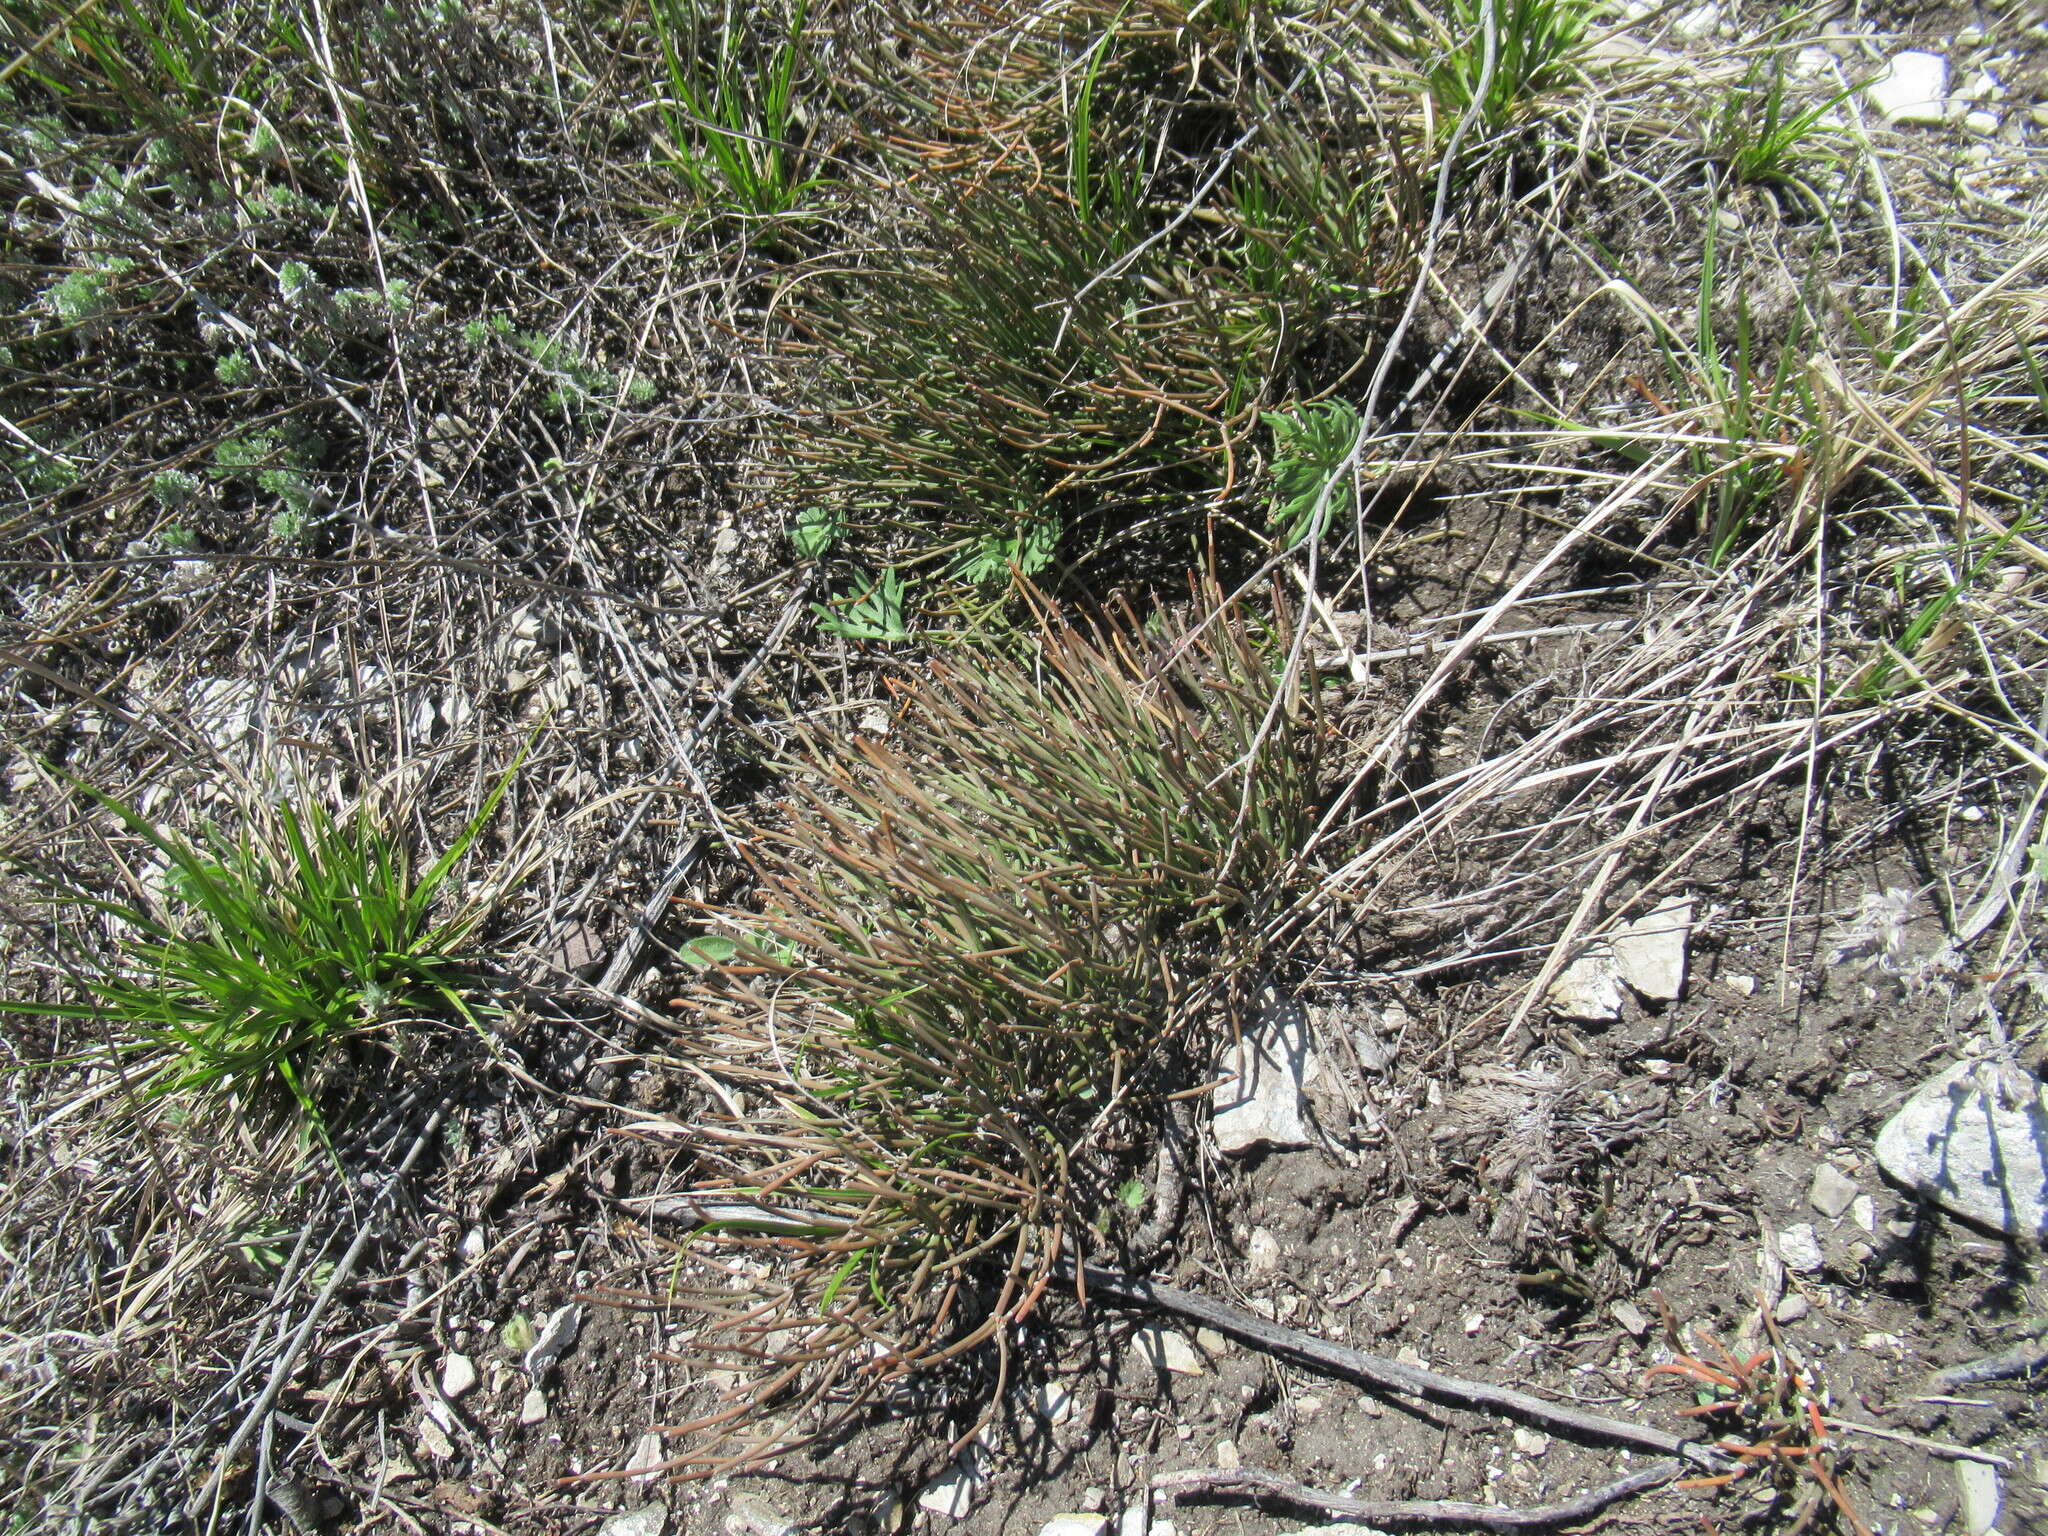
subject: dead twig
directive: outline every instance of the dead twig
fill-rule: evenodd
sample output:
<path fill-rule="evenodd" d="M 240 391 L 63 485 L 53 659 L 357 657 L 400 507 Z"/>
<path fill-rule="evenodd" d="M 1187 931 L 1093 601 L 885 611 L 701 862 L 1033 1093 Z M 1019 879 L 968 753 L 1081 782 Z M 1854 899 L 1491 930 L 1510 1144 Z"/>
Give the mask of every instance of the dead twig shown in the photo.
<path fill-rule="evenodd" d="M 1668 1432 L 1547 1401 L 1514 1389 L 1447 1375 L 1361 1352 L 1272 1322 L 1210 1298 L 1092 1266 L 1080 1266 L 1079 1277 L 1088 1293 L 1123 1303 L 1138 1304 L 1181 1316 L 1304 1368 L 1388 1392 L 1499 1414 L 1569 1435 L 1624 1444 L 1682 1458 L 1699 1466 L 1720 1469 L 1720 1459 L 1711 1447 Z"/>
<path fill-rule="evenodd" d="M 2016 1349 L 1943 1369 L 1930 1378 L 1928 1386 L 1931 1391 L 1945 1392 L 1972 1385 L 2029 1376 L 2034 1372 L 2048 1367 L 2048 1347 L 2036 1342 Z"/>
<path fill-rule="evenodd" d="M 1622 1478 L 1559 1502 L 1528 1508 L 1449 1501 L 1373 1501 L 1326 1493 L 1259 1469 L 1190 1469 L 1156 1475 L 1151 1484 L 1154 1493 L 1177 1499 L 1207 1497 L 1282 1505 L 1334 1520 L 1422 1528 L 1478 1528 L 1497 1531 L 1542 1529 L 1584 1520 L 1622 1499 L 1669 1483 L 1686 1468 L 1682 1461 L 1667 1458 Z"/>
<path fill-rule="evenodd" d="M 218 1517 L 218 1500 L 229 1468 L 256 1431 L 266 1423 L 323 1313 L 336 1294 L 348 1283 L 383 1212 L 416 1160 L 436 1136 L 448 1109 L 445 1104 L 435 1109 L 403 1158 L 384 1183 L 353 1240 L 276 1361 L 262 1393 L 217 1457 L 213 1472 L 187 1505 L 187 1517 L 212 1529 Z"/>

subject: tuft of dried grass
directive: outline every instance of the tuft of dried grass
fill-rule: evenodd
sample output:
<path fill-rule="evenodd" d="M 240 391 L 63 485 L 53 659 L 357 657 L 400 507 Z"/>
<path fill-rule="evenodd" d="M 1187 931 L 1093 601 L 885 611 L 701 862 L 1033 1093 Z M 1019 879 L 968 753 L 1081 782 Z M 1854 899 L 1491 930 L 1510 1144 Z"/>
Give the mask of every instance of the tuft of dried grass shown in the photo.
<path fill-rule="evenodd" d="M 1146 630 L 1127 616 L 1083 631 L 1048 618 L 1031 644 L 966 651 L 896 688 L 896 718 L 885 741 L 806 734 L 790 766 L 796 788 L 778 825 L 752 828 L 746 846 L 761 883 L 761 911 L 719 914 L 746 933 L 732 962 L 683 1001 L 677 1047 L 724 1088 L 727 1110 L 675 1129 L 700 1157 L 705 1175 L 690 1192 L 715 1241 L 772 1254 L 778 1295 L 739 1324 L 708 1325 L 699 1342 L 766 1356 L 779 1368 L 810 1363 L 885 1377 L 970 1349 L 1030 1310 L 1058 1259 L 1104 1241 L 1117 1175 L 1193 1059 L 1206 1060 L 1230 993 L 1261 962 L 1266 926 L 1289 898 L 1279 878 L 1313 817 L 1317 723 L 1309 700 L 1277 683 L 1281 661 L 1268 628 L 1242 607 L 1208 607 L 1195 621 Z"/>

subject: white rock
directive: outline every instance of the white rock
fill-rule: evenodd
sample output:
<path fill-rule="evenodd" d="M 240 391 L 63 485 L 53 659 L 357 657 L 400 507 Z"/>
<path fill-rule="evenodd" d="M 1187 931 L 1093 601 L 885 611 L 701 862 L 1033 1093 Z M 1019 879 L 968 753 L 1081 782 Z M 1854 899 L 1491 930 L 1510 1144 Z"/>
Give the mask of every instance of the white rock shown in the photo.
<path fill-rule="evenodd" d="M 440 1384 L 442 1393 L 450 1400 L 456 1400 L 479 1384 L 479 1375 L 473 1361 L 466 1354 L 452 1353 L 445 1358 Z"/>
<path fill-rule="evenodd" d="M 520 1405 L 518 1421 L 522 1426 L 530 1426 L 544 1421 L 548 1417 L 549 1407 L 545 1393 L 538 1387 L 533 1387 L 526 1392 Z"/>
<path fill-rule="evenodd" d="M 1041 1527 L 1039 1536 L 1105 1536 L 1108 1524 L 1108 1516 L 1101 1514 L 1072 1513 L 1055 1516 Z"/>
<path fill-rule="evenodd" d="M 794 1536 L 796 1526 L 771 1505 L 757 1497 L 743 1495 L 731 1502 L 724 1519 L 724 1529 L 728 1536 Z"/>
<path fill-rule="evenodd" d="M 1310 1145 L 1313 1139 L 1303 1111 L 1303 1086 L 1312 1066 L 1306 1013 L 1297 1002 L 1269 989 L 1262 997 L 1258 1023 L 1223 1053 L 1218 1074 L 1226 1079 L 1212 1093 L 1212 1131 L 1219 1149 L 1226 1154 L 1242 1153 L 1260 1146 L 1292 1148 Z"/>
<path fill-rule="evenodd" d="M 1268 1228 L 1256 1228 L 1247 1242 L 1247 1260 L 1250 1273 L 1257 1274 L 1269 1272 L 1278 1268 L 1281 1251 L 1279 1241 Z"/>
<path fill-rule="evenodd" d="M 1981 108 L 1967 112 L 1963 119 L 1964 126 L 1970 132 L 1979 136 L 1988 137 L 1997 134 L 2001 126 L 2001 120 L 1997 114 Z"/>
<path fill-rule="evenodd" d="M 1780 1299 L 1773 1311 L 1773 1320 L 1780 1324 L 1789 1324 L 1800 1320 L 1807 1316 L 1810 1310 L 1810 1304 L 1802 1294 L 1792 1291 Z"/>
<path fill-rule="evenodd" d="M 663 1437 L 655 1431 L 644 1432 L 636 1441 L 624 1469 L 635 1481 L 650 1482 L 654 1480 L 656 1470 L 666 1459 Z"/>
<path fill-rule="evenodd" d="M 523 1366 L 529 1376 L 539 1380 L 573 1343 L 580 1328 L 583 1308 L 573 1301 L 551 1312 L 523 1359 Z"/>
<path fill-rule="evenodd" d="M 610 1516 L 599 1528 L 597 1536 L 662 1536 L 667 1527 L 668 1510 L 660 1504 L 650 1504 Z"/>
<path fill-rule="evenodd" d="M 1754 996 L 1757 989 L 1757 978 L 1752 975 L 1742 974 L 1734 974 L 1725 978 L 1725 984 L 1733 992 L 1745 998 Z"/>
<path fill-rule="evenodd" d="M 1075 1406 L 1073 1395 L 1067 1387 L 1058 1382 L 1045 1382 L 1029 1395 L 1028 1408 L 1037 1417 L 1048 1424 L 1056 1426 L 1066 1423 L 1073 1417 Z"/>
<path fill-rule="evenodd" d="M 1548 1436 L 1523 1426 L 1516 1426 L 1512 1433 L 1512 1439 L 1516 1448 L 1531 1458 L 1540 1458 L 1546 1454 L 1550 1444 Z"/>
<path fill-rule="evenodd" d="M 1614 963 L 1623 981 L 1644 998 L 1673 1001 L 1682 995 L 1686 978 L 1688 943 L 1695 905 L 1690 897 L 1667 898 L 1649 913 L 1622 927 L 1612 941 Z"/>
<path fill-rule="evenodd" d="M 1778 1249 L 1780 1257 L 1786 1268 L 1798 1273 L 1807 1274 L 1819 1272 L 1824 1266 L 1823 1251 L 1815 1228 L 1809 1223 L 1799 1223 L 1787 1227 L 1778 1234 Z"/>
<path fill-rule="evenodd" d="M 420 1448 L 429 1456 L 438 1460 L 452 1460 L 456 1453 L 454 1445 L 446 1432 L 430 1418 L 422 1418 L 418 1430 Z"/>
<path fill-rule="evenodd" d="M 1874 1198 L 1867 1194 L 1860 1194 L 1851 1202 L 1850 1214 L 1855 1223 L 1867 1233 L 1874 1235 L 1877 1229 L 1877 1207 Z"/>
<path fill-rule="evenodd" d="M 1131 1338 L 1131 1352 L 1157 1370 L 1192 1376 L 1205 1375 L 1205 1368 L 1193 1344 L 1184 1333 L 1155 1326 L 1146 1326 L 1135 1331 Z"/>
<path fill-rule="evenodd" d="M 1552 984 L 1548 996 L 1549 1007 L 1562 1018 L 1590 1022 L 1613 1021 L 1620 1017 L 1625 995 L 1613 951 L 1605 941 L 1598 941 L 1567 965 Z"/>
<path fill-rule="evenodd" d="M 1118 1521 L 1117 1536 L 1149 1536 L 1150 1514 L 1149 1498 L 1141 1497 L 1138 1501 L 1126 1506 Z"/>
<path fill-rule="evenodd" d="M 1996 1468 L 1982 1463 L 1958 1461 L 1954 1469 L 1966 1536 L 1986 1536 L 1996 1523 L 2002 1504 L 2000 1481 Z"/>
<path fill-rule="evenodd" d="M 255 732 L 258 691 L 254 684 L 244 680 L 226 679 L 202 679 L 188 690 L 187 718 L 218 751 L 227 752 L 250 737 Z"/>
<path fill-rule="evenodd" d="M 1831 1220 L 1838 1220 L 1850 1207 L 1858 1196 L 1856 1183 L 1831 1163 L 1823 1161 L 1815 1169 L 1807 1197 L 1809 1205 Z"/>
<path fill-rule="evenodd" d="M 1679 36 L 1689 40 L 1698 40 L 1711 36 L 1720 28 L 1722 17 L 1720 5 L 1707 2 L 1680 16 L 1673 24 L 1673 29 Z"/>
<path fill-rule="evenodd" d="M 1830 72 L 1833 62 L 1833 55 L 1825 48 L 1818 45 L 1807 45 L 1796 51 L 1791 69 L 1795 74 L 1811 78 Z"/>
<path fill-rule="evenodd" d="M 1908 50 L 1893 56 L 1886 68 L 1871 81 L 1866 95 L 1871 105 L 1891 124 L 1939 124 L 1946 120 L 1949 67 L 1945 56 L 1919 50 Z"/>
<path fill-rule="evenodd" d="M 465 1263 L 473 1263 L 482 1257 L 486 1249 L 486 1240 L 484 1230 L 481 1226 L 472 1226 L 461 1240 L 459 1251 Z"/>
<path fill-rule="evenodd" d="M 1218 1468 L 1229 1470 L 1239 1468 L 1242 1464 L 1239 1450 L 1234 1439 L 1226 1437 L 1218 1440 L 1214 1447 L 1214 1461 Z"/>
<path fill-rule="evenodd" d="M 1953 1212 L 2010 1234 L 2048 1235 L 2048 1088 L 2016 1068 L 2006 1072 L 1992 1062 L 1963 1062 L 1940 1073 L 1915 1092 L 1879 1133 L 1875 1150 L 1881 1169 L 1899 1183 Z"/>
<path fill-rule="evenodd" d="M 1634 1304 L 1624 1299 L 1615 1301 L 1610 1305 L 1609 1312 L 1621 1326 L 1633 1336 L 1641 1337 L 1647 1333 L 1650 1325 L 1648 1320 Z"/>
<path fill-rule="evenodd" d="M 920 1508 L 932 1514 L 956 1520 L 966 1516 L 986 1485 L 987 1479 L 980 1448 L 971 1444 L 952 1468 L 935 1479 L 922 1490 L 918 1499 Z"/>

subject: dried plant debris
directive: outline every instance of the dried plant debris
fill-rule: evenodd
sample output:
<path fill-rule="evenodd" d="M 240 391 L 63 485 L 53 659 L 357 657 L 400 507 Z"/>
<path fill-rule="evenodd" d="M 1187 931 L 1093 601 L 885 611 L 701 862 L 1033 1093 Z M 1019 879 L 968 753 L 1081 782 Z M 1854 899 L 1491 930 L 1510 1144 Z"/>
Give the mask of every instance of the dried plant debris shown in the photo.
<path fill-rule="evenodd" d="M 1655 1107 L 1626 1100 L 1613 1074 L 1587 1074 L 1565 1064 L 1548 1068 L 1471 1067 L 1465 1070 L 1466 1085 L 1449 1100 L 1432 1133 L 1439 1155 L 1477 1173 L 1492 1213 L 1487 1236 L 1516 1255 L 1574 1232 L 1594 1207 L 1595 1195 L 1585 1188 L 1586 1175 L 1635 1139 L 1656 1116 Z"/>

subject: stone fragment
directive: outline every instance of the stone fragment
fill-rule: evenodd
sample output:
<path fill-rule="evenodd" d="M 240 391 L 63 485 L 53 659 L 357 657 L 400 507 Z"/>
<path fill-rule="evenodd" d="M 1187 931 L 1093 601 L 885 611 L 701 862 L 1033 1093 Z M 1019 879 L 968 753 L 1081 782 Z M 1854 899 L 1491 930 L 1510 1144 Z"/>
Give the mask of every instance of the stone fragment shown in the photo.
<path fill-rule="evenodd" d="M 733 1500 L 724 1518 L 725 1536 L 795 1536 L 796 1526 L 762 1498 L 744 1495 Z"/>
<path fill-rule="evenodd" d="M 1810 1205 L 1830 1220 L 1839 1220 L 1856 1199 L 1858 1192 L 1855 1182 L 1844 1174 L 1833 1163 L 1824 1161 L 1816 1166 L 1807 1196 Z"/>
<path fill-rule="evenodd" d="M 1824 1257 L 1822 1247 L 1815 1229 L 1811 1223 L 1798 1223 L 1787 1227 L 1778 1234 L 1777 1245 L 1780 1258 L 1787 1269 L 1803 1274 L 1818 1273 L 1824 1266 Z"/>
<path fill-rule="evenodd" d="M 1885 69 L 1870 82 L 1866 94 L 1870 104 L 1891 124 L 1937 125 L 1946 120 L 1949 67 L 1945 56 L 1920 50 L 1907 50 L 1892 57 Z"/>
<path fill-rule="evenodd" d="M 957 1520 L 966 1517 L 986 1485 L 987 1479 L 982 1450 L 971 1444 L 952 1467 L 928 1484 L 918 1495 L 919 1508 L 934 1515 Z"/>
<path fill-rule="evenodd" d="M 545 1393 L 538 1387 L 532 1387 L 525 1393 L 520 1406 L 518 1421 L 520 1425 L 529 1427 L 544 1421 L 548 1417 L 549 1407 Z"/>
<path fill-rule="evenodd" d="M 1877 1207 L 1874 1198 L 1867 1194 L 1860 1194 L 1851 1202 L 1850 1215 L 1857 1225 L 1866 1232 L 1874 1235 L 1877 1229 Z"/>
<path fill-rule="evenodd" d="M 1673 31 L 1680 37 L 1690 41 L 1699 41 L 1710 37 L 1721 27 L 1722 15 L 1720 5 L 1711 3 L 1702 4 L 1683 14 L 1673 24 Z"/>
<path fill-rule="evenodd" d="M 1142 1497 L 1137 1501 L 1125 1507 L 1118 1521 L 1117 1536 L 1150 1536 L 1150 1507 L 1148 1498 Z"/>
<path fill-rule="evenodd" d="M 1192 1342 L 1181 1332 L 1148 1325 L 1133 1332 L 1131 1339 L 1131 1352 L 1158 1371 L 1193 1376 L 1205 1375 L 1205 1368 Z"/>
<path fill-rule="evenodd" d="M 432 1419 L 423 1417 L 418 1427 L 418 1438 L 421 1449 L 429 1456 L 437 1460 L 452 1460 L 456 1453 L 454 1444 L 444 1429 Z"/>
<path fill-rule="evenodd" d="M 1109 1522 L 1106 1514 L 1073 1513 L 1055 1516 L 1041 1527 L 1039 1536 L 1105 1536 Z"/>
<path fill-rule="evenodd" d="M 481 1226 L 474 1226 L 465 1233 L 458 1249 L 465 1263 L 473 1263 L 480 1259 L 486 1250 L 486 1240 L 484 1230 Z"/>
<path fill-rule="evenodd" d="M 2002 1496 L 1999 1474 L 1995 1467 L 1979 1462 L 1959 1461 L 1953 1466 L 1966 1536 L 1985 1536 L 1994 1528 L 2001 1510 Z"/>
<path fill-rule="evenodd" d="M 458 1399 L 476 1386 L 479 1380 L 479 1375 L 474 1363 L 466 1354 L 450 1353 L 445 1359 L 441 1376 L 440 1387 L 443 1395 L 452 1401 Z"/>
<path fill-rule="evenodd" d="M 657 1503 L 642 1506 L 612 1515 L 598 1528 L 598 1536 L 662 1536 L 667 1527 L 668 1513 L 666 1507 Z"/>
<path fill-rule="evenodd" d="M 1613 962 L 1622 980 L 1643 998 L 1670 1002 L 1682 996 L 1686 979 L 1689 939 L 1695 905 L 1690 897 L 1672 897 L 1660 903 L 1652 911 L 1624 926 L 1612 939 Z"/>
<path fill-rule="evenodd" d="M 535 1341 L 525 1354 L 522 1364 L 528 1375 L 538 1381 L 554 1365 L 574 1342 L 579 1331 L 582 1318 L 582 1306 L 572 1302 L 553 1310 L 539 1330 Z"/>
<path fill-rule="evenodd" d="M 1247 1260 L 1250 1273 L 1257 1274 L 1270 1272 L 1278 1268 L 1281 1251 L 1279 1241 L 1272 1231 L 1262 1227 L 1254 1230 L 1247 1243 Z"/>
<path fill-rule="evenodd" d="M 1241 1455 L 1234 1439 L 1225 1437 L 1218 1439 L 1214 1447 L 1214 1460 L 1217 1467 L 1227 1470 L 1233 1470 L 1241 1467 Z"/>
<path fill-rule="evenodd" d="M 1811 1306 L 1804 1296 L 1795 1291 L 1789 1293 L 1780 1299 L 1773 1311 L 1773 1320 L 1782 1325 L 1799 1321 L 1808 1315 Z"/>
<path fill-rule="evenodd" d="M 663 1437 L 658 1432 L 648 1431 L 637 1438 L 623 1470 L 635 1481 L 652 1482 L 657 1475 L 656 1470 L 666 1459 Z"/>
<path fill-rule="evenodd" d="M 1244 1153 L 1256 1147 L 1296 1148 L 1310 1145 L 1313 1139 L 1304 1115 L 1303 1086 L 1312 1066 L 1307 1017 L 1299 1003 L 1269 988 L 1262 996 L 1258 1022 L 1224 1051 L 1218 1073 L 1223 1078 L 1212 1094 L 1212 1132 L 1219 1150 L 1227 1154 Z"/>
<path fill-rule="evenodd" d="M 1619 1019 L 1625 996 L 1612 948 L 1604 941 L 1598 941 L 1567 965 L 1552 984 L 1548 996 L 1549 1008 L 1562 1018 L 1586 1022 L 1605 1022 Z"/>
<path fill-rule="evenodd" d="M 1978 108 L 1967 112 L 1962 120 L 1966 130 L 1981 137 L 1995 136 L 2002 125 L 2001 120 L 1997 114 L 1986 109 Z"/>
<path fill-rule="evenodd" d="M 1075 1406 L 1073 1395 L 1067 1387 L 1058 1382 L 1046 1382 L 1035 1389 L 1028 1398 L 1028 1407 L 1034 1415 L 1049 1425 L 1060 1426 L 1073 1417 Z"/>
<path fill-rule="evenodd" d="M 2048 1237 L 2048 1089 L 2026 1072 L 1991 1062 L 1962 1062 L 1942 1072 L 1920 1087 L 1880 1131 L 1875 1148 L 1878 1165 L 1896 1182 L 1952 1212 L 2006 1233 Z"/>
<path fill-rule="evenodd" d="M 1641 1337 L 1649 1331 L 1649 1321 L 1635 1305 L 1626 1300 L 1616 1300 L 1609 1307 L 1610 1314 L 1631 1335 Z"/>

